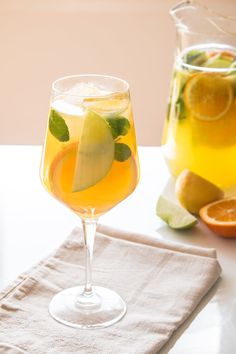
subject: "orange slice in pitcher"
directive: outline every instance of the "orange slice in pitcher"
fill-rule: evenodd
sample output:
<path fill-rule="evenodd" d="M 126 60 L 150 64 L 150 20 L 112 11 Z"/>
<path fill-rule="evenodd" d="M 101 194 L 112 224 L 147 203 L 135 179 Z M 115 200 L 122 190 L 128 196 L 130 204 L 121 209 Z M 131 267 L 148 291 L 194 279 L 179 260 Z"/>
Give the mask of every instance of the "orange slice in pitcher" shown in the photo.
<path fill-rule="evenodd" d="M 201 73 L 197 74 L 190 79 L 186 85 L 184 92 L 184 101 L 186 105 L 196 118 L 207 121 L 213 121 L 219 119 L 225 115 L 229 109 L 231 105 L 233 98 L 233 90 L 232 86 L 229 81 L 226 80 L 216 73 Z"/>
<path fill-rule="evenodd" d="M 212 231 L 221 236 L 228 237 L 236 237 L 236 198 L 231 197 L 217 201 L 207 205 L 200 209 L 199 214 L 201 218 Z"/>

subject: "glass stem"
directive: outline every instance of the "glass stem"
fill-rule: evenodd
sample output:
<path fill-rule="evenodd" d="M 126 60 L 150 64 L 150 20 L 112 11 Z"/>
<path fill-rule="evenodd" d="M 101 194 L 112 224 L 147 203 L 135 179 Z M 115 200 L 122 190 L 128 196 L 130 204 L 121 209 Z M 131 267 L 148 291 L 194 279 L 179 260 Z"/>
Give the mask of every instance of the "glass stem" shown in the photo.
<path fill-rule="evenodd" d="M 93 295 L 92 284 L 92 266 L 93 250 L 94 242 L 96 231 L 97 223 L 98 219 L 83 219 L 82 221 L 84 237 L 85 251 L 85 285 L 83 295 L 87 296 L 91 296 Z"/>

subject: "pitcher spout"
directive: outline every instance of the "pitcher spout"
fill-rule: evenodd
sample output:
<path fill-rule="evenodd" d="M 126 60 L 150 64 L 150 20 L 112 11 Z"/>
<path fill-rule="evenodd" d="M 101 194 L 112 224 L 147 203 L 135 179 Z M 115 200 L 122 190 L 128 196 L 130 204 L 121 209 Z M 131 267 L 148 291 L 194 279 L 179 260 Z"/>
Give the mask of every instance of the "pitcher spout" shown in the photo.
<path fill-rule="evenodd" d="M 188 32 L 192 33 L 203 34 L 210 36 L 222 36 L 227 35 L 231 36 L 236 36 L 236 17 L 224 16 L 201 4 L 193 0 L 183 1 L 174 6 L 170 11 L 170 14 L 176 26 L 177 30 L 184 32 Z"/>

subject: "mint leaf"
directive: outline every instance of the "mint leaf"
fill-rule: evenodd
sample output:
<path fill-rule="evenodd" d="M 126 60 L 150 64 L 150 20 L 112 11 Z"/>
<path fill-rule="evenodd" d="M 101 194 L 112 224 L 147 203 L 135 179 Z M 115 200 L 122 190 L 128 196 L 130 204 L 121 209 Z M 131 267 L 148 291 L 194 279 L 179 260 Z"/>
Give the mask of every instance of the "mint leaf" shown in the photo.
<path fill-rule="evenodd" d="M 174 105 L 175 111 L 175 118 L 181 120 L 181 119 L 185 119 L 187 117 L 185 104 L 184 101 L 184 95 L 185 83 L 180 83 L 179 95 L 175 103 L 175 107 Z"/>
<path fill-rule="evenodd" d="M 49 129 L 52 135 L 57 139 L 62 142 L 68 141 L 69 139 L 69 131 L 64 119 L 63 119 L 61 115 L 54 110 L 52 109 L 50 113 L 49 120 Z"/>
<path fill-rule="evenodd" d="M 170 118 L 171 106 L 171 101 L 169 101 L 167 107 L 167 113 L 166 118 L 168 122 Z"/>
<path fill-rule="evenodd" d="M 175 104 L 175 117 L 180 120 L 183 119 L 185 119 L 187 117 L 185 105 L 182 97 L 179 97 Z"/>
<path fill-rule="evenodd" d="M 127 145 L 123 143 L 115 143 L 115 160 L 121 162 L 122 162 L 128 159 L 131 155 L 131 150 L 128 145 Z"/>
<path fill-rule="evenodd" d="M 230 68 L 236 68 L 236 60 L 235 60 L 230 64 Z"/>
<path fill-rule="evenodd" d="M 111 129 L 112 134 L 114 139 L 118 138 L 119 136 L 123 136 L 127 134 L 130 127 L 130 124 L 128 119 L 124 117 L 120 116 L 116 116 L 118 117 L 111 117 L 106 118 L 106 120 L 109 125 Z"/>
<path fill-rule="evenodd" d="M 186 56 L 185 60 L 187 64 L 195 65 L 196 66 L 200 66 L 207 60 L 207 56 L 205 52 L 196 50 L 190 50 L 186 55 Z"/>

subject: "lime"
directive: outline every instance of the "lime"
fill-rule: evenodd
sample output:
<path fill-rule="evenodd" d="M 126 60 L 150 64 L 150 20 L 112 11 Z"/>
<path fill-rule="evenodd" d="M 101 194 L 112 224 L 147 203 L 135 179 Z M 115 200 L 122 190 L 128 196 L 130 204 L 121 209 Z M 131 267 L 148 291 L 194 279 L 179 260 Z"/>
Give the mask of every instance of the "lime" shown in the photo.
<path fill-rule="evenodd" d="M 187 83 L 185 87 L 184 94 L 184 101 L 186 105 L 196 118 L 207 121 L 214 121 L 222 117 L 226 114 L 230 107 L 233 99 L 233 89 L 231 83 L 220 75 L 215 73 L 200 73 L 192 77 Z"/>
<path fill-rule="evenodd" d="M 156 214 L 172 228 L 175 229 L 186 229 L 190 228 L 196 224 L 197 223 L 197 219 L 186 210 L 180 206 L 174 203 L 162 196 L 160 196 L 157 203 L 156 208 Z"/>
<path fill-rule="evenodd" d="M 198 175 L 187 169 L 184 169 L 178 177 L 176 181 L 175 189 L 176 195 L 182 205 L 190 212 L 197 215 L 200 209 L 207 204 L 222 198 L 224 194 L 222 190 L 212 183 Z"/>
<path fill-rule="evenodd" d="M 208 59 L 204 64 L 204 66 L 210 68 L 229 68 L 231 64 L 234 59 L 234 55 L 232 53 L 228 52 L 223 52 L 219 53 L 212 53 L 211 56 L 210 54 Z"/>
<path fill-rule="evenodd" d="M 73 184 L 72 192 L 77 192 L 83 190 L 92 186 L 105 177 L 111 168 L 114 158 L 114 146 L 115 146 L 111 130 L 108 124 L 103 117 L 92 111 L 88 111 L 85 117 L 81 137 L 78 146 Z"/>
<path fill-rule="evenodd" d="M 207 61 L 204 66 L 210 68 L 229 68 L 231 64 L 231 60 L 230 62 L 229 60 L 219 57 L 217 58 L 216 58 L 212 60 Z"/>

